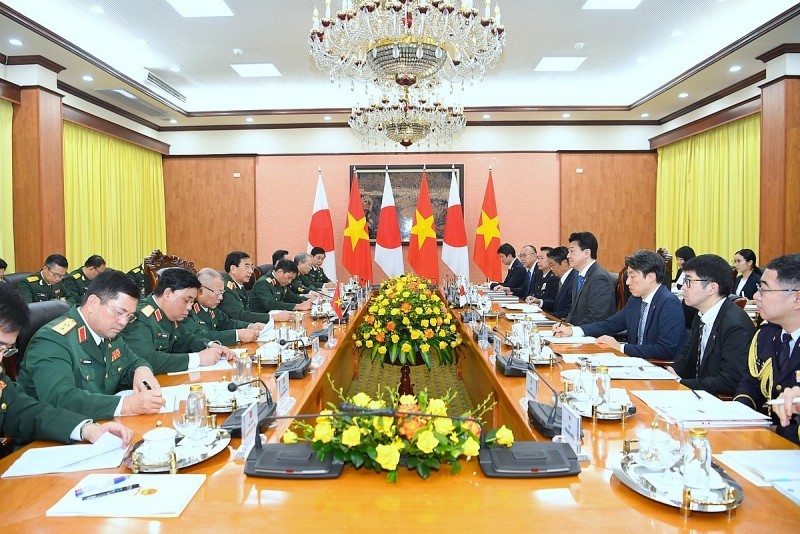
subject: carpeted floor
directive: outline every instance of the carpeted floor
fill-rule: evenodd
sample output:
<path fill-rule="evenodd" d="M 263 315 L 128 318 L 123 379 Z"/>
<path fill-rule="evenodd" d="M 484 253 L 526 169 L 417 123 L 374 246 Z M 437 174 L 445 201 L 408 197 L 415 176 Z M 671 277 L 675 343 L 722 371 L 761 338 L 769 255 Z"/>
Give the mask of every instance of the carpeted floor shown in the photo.
<path fill-rule="evenodd" d="M 426 388 L 430 396 L 437 397 L 443 396 L 448 389 L 457 393 L 448 410 L 451 415 L 457 415 L 472 410 L 474 406 L 462 382 L 456 378 L 456 366 L 440 366 L 435 363 L 430 371 L 423 365 L 411 367 L 411 380 L 416 394 Z M 362 391 L 372 396 L 379 390 L 386 392 L 386 386 L 396 390 L 400 381 L 400 366 L 382 365 L 378 363 L 373 364 L 368 356 L 359 358 L 359 378 L 352 381 L 346 395 L 350 397 Z"/>

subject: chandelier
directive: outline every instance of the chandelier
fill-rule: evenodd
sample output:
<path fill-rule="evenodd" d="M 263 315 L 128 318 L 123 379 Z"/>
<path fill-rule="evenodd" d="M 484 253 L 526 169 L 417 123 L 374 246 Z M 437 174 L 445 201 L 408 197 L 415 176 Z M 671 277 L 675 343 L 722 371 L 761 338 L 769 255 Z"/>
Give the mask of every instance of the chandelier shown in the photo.
<path fill-rule="evenodd" d="M 417 97 L 409 94 L 408 88 L 404 88 L 403 94 L 395 96 L 382 96 L 379 101 L 364 107 L 353 107 L 348 123 L 363 143 L 374 144 L 388 140 L 396 142 L 407 148 L 413 144 L 424 140 L 428 143 L 447 144 L 466 127 L 466 119 L 461 108 L 456 106 L 448 107 L 438 101 L 431 103 L 423 96 Z"/>
<path fill-rule="evenodd" d="M 314 9 L 310 39 L 310 53 L 319 69 L 328 72 L 331 82 L 345 78 L 364 83 L 384 83 L 411 86 L 422 80 L 432 80 L 437 83 L 442 79 L 452 83 L 481 80 L 486 72 L 497 64 L 505 44 L 504 28 L 500 23 L 500 6 L 495 6 L 492 18 L 491 0 L 486 0 L 483 18 L 473 6 L 473 0 L 342 0 L 341 10 L 331 16 L 331 0 L 326 0 L 325 15 L 320 21 L 318 10 Z"/>

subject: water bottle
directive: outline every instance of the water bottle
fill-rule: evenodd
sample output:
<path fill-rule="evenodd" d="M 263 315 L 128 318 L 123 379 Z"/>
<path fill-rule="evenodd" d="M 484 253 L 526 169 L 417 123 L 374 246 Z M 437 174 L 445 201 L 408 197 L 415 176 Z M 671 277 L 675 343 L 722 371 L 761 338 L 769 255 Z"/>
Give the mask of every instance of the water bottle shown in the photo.
<path fill-rule="evenodd" d="M 689 440 L 684 450 L 683 483 L 685 488 L 690 490 L 693 499 L 707 499 L 710 494 L 712 465 L 711 464 L 712 453 L 710 444 L 708 440 L 708 430 L 703 428 L 692 428 L 689 432 Z"/>
<path fill-rule="evenodd" d="M 608 367 L 604 366 L 600 366 L 597 368 L 596 379 L 596 386 L 599 398 L 596 400 L 595 404 L 605 404 L 606 406 L 610 406 L 611 400 L 611 382 Z"/>
<path fill-rule="evenodd" d="M 252 361 L 247 351 L 245 351 L 236 359 L 236 376 L 234 382 L 238 384 L 242 384 L 252 380 Z"/>
<path fill-rule="evenodd" d="M 192 418 L 201 418 L 200 428 L 205 428 L 207 425 L 207 400 L 201 384 L 190 385 L 190 392 L 187 401 L 187 417 Z"/>

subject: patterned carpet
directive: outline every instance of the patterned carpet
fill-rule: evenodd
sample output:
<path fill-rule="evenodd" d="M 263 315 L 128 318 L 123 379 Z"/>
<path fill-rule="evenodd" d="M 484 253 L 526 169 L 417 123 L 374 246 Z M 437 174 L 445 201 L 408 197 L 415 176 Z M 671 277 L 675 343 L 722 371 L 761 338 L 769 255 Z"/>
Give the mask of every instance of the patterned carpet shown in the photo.
<path fill-rule="evenodd" d="M 462 382 L 456 378 L 456 366 L 446 366 L 442 367 L 435 363 L 430 371 L 423 365 L 411 367 L 411 379 L 415 394 L 427 388 L 429 395 L 436 397 L 443 396 L 448 389 L 457 393 L 448 410 L 451 415 L 460 414 L 473 409 L 473 404 Z M 400 366 L 382 365 L 378 363 L 373 364 L 368 356 L 359 358 L 359 378 L 352 381 L 346 393 L 348 398 L 362 391 L 374 396 L 375 392 L 379 390 L 384 391 L 386 387 L 397 388 L 400 380 Z"/>

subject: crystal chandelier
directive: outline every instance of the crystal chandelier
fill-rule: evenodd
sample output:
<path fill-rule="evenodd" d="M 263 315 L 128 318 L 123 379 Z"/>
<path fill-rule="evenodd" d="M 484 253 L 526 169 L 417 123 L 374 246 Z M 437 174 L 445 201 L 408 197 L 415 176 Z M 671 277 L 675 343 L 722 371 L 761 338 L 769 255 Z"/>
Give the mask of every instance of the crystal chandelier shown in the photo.
<path fill-rule="evenodd" d="M 461 108 L 457 106 L 448 107 L 437 101 L 430 103 L 426 97 L 411 95 L 408 88 L 404 88 L 402 93 L 392 97 L 384 95 L 376 102 L 364 107 L 357 106 L 353 108 L 348 122 L 362 142 L 369 144 L 375 144 L 389 140 L 396 142 L 407 148 L 413 144 L 424 140 L 428 143 L 447 144 L 466 127 L 466 119 Z"/>
<path fill-rule="evenodd" d="M 473 6 L 473 0 L 342 0 L 342 9 L 331 16 L 331 0 L 326 0 L 325 15 L 321 20 L 315 7 L 310 36 L 310 52 L 318 68 L 329 73 L 331 81 L 347 79 L 365 83 L 384 83 L 411 86 L 424 79 L 437 84 L 440 79 L 455 83 L 482 79 L 486 71 L 494 67 L 498 62 L 505 44 L 504 28 L 500 23 L 500 6 L 495 6 L 492 18 L 491 0 L 486 0 L 483 18 Z"/>

